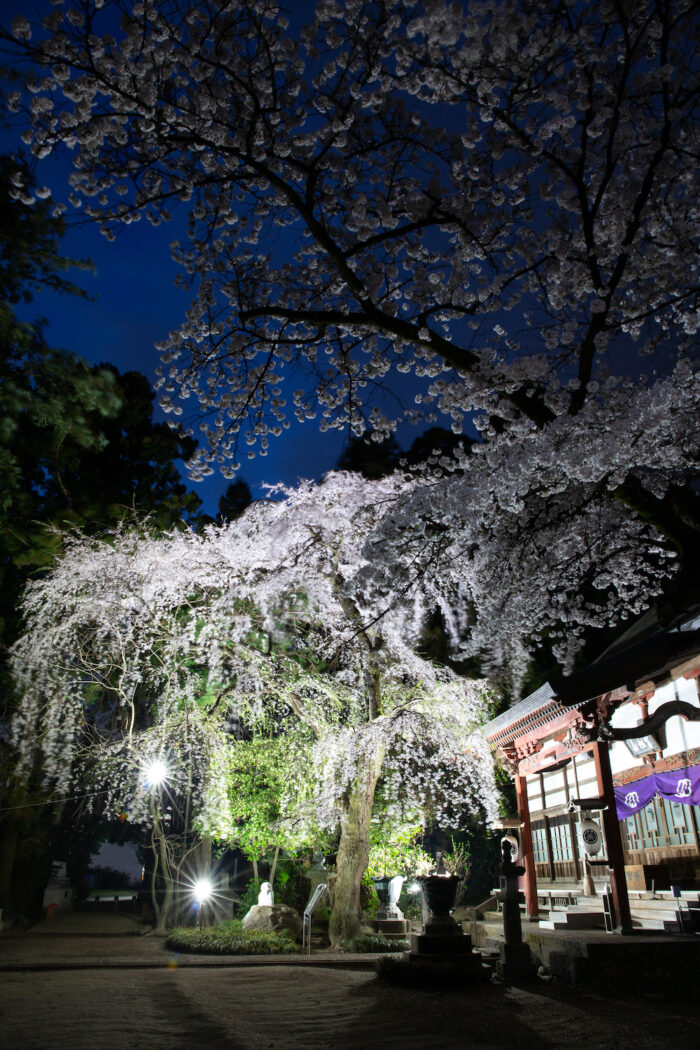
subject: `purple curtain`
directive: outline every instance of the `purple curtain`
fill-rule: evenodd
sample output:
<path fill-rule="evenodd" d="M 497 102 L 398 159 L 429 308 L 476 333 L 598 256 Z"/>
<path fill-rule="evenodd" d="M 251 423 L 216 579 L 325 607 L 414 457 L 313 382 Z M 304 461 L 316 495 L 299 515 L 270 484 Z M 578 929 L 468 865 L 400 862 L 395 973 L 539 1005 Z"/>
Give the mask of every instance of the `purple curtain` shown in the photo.
<path fill-rule="evenodd" d="M 625 786 L 614 788 L 618 819 L 623 819 L 637 812 L 646 806 L 656 794 L 675 802 L 690 805 L 700 805 L 700 765 L 687 769 L 683 769 L 667 773 L 656 773 Z"/>

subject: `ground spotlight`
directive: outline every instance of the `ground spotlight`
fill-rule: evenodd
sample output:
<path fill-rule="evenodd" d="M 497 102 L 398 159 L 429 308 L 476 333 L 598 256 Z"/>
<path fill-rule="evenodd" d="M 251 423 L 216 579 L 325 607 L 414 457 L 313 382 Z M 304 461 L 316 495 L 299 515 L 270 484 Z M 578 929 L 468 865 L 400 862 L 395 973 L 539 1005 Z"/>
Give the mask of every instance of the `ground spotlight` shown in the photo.
<path fill-rule="evenodd" d="M 149 760 L 144 767 L 144 774 L 147 786 L 152 787 L 158 787 L 167 779 L 168 771 L 166 764 L 159 758 L 155 758 Z"/>
<path fill-rule="evenodd" d="M 213 887 L 209 878 L 199 878 L 194 884 L 193 891 L 195 899 L 200 905 L 206 902 L 211 896 L 213 892 Z"/>

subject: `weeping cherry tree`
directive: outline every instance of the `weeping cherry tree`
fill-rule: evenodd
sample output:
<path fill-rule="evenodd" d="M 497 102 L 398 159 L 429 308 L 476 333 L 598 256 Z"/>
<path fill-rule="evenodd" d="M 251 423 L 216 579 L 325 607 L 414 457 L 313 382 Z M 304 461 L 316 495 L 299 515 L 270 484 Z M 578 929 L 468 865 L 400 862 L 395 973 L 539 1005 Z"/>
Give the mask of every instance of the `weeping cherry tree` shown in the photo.
<path fill-rule="evenodd" d="M 360 883 L 368 861 L 370 821 L 380 778 L 384 812 L 398 821 L 415 817 L 457 827 L 467 812 L 494 819 L 496 798 L 489 755 L 475 729 L 490 703 L 487 682 L 465 679 L 417 654 L 428 615 L 439 607 L 448 632 L 457 641 L 459 594 L 427 572 L 416 582 L 398 572 L 392 585 L 386 572 L 377 588 L 374 562 L 382 553 L 369 539 L 409 482 L 395 477 L 371 483 L 356 475 L 335 474 L 319 485 L 306 484 L 250 507 L 235 523 L 196 535 L 182 530 L 154 539 L 144 529 L 114 534 L 104 540 L 74 536 L 54 572 L 31 586 L 26 597 L 27 631 L 13 651 L 16 681 L 24 699 L 14 728 L 27 760 L 38 749 L 47 780 L 63 791 L 84 763 L 108 780 L 107 807 L 123 806 L 126 761 L 142 764 L 144 744 L 159 746 L 189 780 L 194 819 L 201 829 L 224 841 L 236 839 L 226 781 L 227 754 L 236 747 L 234 722 L 284 733 L 286 725 L 302 727 L 314 741 L 310 769 L 290 768 L 288 796 L 279 807 L 289 826 L 340 830 L 330 936 L 335 945 L 351 939 L 358 931 Z M 148 792 L 135 807 L 144 821 L 154 820 Z"/>

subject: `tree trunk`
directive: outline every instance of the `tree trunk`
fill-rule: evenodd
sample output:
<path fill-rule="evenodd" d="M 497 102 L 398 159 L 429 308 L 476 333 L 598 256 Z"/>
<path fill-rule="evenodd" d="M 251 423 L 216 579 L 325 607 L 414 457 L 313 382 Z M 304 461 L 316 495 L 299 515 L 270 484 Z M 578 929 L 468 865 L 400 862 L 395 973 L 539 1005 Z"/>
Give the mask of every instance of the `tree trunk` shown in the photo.
<path fill-rule="evenodd" d="M 280 846 L 278 845 L 275 849 L 273 860 L 270 868 L 269 879 L 270 885 L 274 888 L 274 884 L 280 851 Z"/>
<path fill-rule="evenodd" d="M 360 767 L 341 820 L 341 834 L 337 860 L 337 874 L 333 888 L 333 904 L 329 928 L 330 941 L 333 948 L 341 947 L 359 935 L 361 916 L 360 892 L 362 878 L 367 867 L 369 856 L 369 834 L 375 791 L 383 760 L 383 751 L 381 750 L 367 758 Z"/>
<path fill-rule="evenodd" d="M 154 863 L 151 884 L 152 903 L 156 919 L 155 934 L 167 934 L 168 921 L 173 903 L 174 895 L 174 885 L 166 834 L 158 817 L 151 831 L 151 844 L 154 856 Z M 158 886 L 159 876 L 163 889 L 163 898 L 159 898 Z"/>
<path fill-rule="evenodd" d="M 19 838 L 19 831 L 18 822 L 14 814 L 9 814 L 2 825 L 2 833 L 0 841 L 0 911 L 4 911 L 6 920 L 11 910 L 11 893 L 12 877 Z"/>
<path fill-rule="evenodd" d="M 163 900 L 156 912 L 157 918 L 157 923 L 155 932 L 163 934 L 167 932 L 169 916 L 173 901 L 174 890 L 167 840 L 162 828 L 158 827 L 157 838 L 161 876 L 164 888 Z M 154 892 L 154 906 L 156 901 Z"/>

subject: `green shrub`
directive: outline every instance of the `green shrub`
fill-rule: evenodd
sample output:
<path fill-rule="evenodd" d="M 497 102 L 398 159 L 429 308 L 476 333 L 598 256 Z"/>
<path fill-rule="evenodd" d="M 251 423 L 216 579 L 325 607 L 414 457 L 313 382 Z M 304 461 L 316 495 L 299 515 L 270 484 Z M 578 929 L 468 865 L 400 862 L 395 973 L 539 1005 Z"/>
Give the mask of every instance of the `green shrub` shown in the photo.
<path fill-rule="evenodd" d="M 277 933 L 251 930 L 243 930 L 241 920 L 231 920 L 215 926 L 204 927 L 203 929 L 178 927 L 171 930 L 166 943 L 168 948 L 179 952 L 215 955 L 258 955 L 291 954 L 296 953 L 300 950 L 288 932 Z"/>
<path fill-rule="evenodd" d="M 251 878 L 243 892 L 236 903 L 236 912 L 241 918 L 245 916 L 250 909 L 257 904 L 259 894 L 263 879 Z"/>
<path fill-rule="evenodd" d="M 358 937 L 351 941 L 348 949 L 357 953 L 374 953 L 403 952 L 410 950 L 410 942 L 406 939 L 393 939 L 387 938 L 378 934 L 366 934 Z"/>

